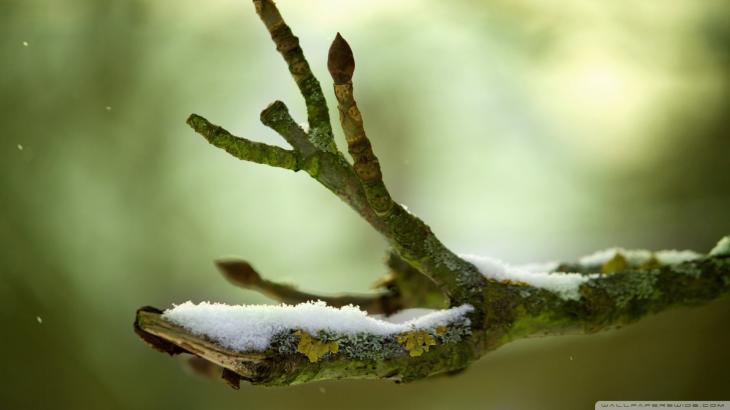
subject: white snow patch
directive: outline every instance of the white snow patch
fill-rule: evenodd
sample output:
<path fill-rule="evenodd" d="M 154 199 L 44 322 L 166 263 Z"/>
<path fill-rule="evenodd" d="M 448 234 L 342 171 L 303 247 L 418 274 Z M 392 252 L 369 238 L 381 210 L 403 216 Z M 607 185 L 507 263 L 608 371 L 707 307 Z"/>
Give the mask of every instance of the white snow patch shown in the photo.
<path fill-rule="evenodd" d="M 663 250 L 655 253 L 655 256 L 660 263 L 666 265 L 670 265 L 677 264 L 693 260 L 701 257 L 702 255 L 696 252 L 689 250 Z"/>
<path fill-rule="evenodd" d="M 601 276 L 599 274 L 583 275 L 579 273 L 563 273 L 542 271 L 542 273 L 533 269 L 540 267 L 535 265 L 525 267 L 511 266 L 497 259 L 489 257 L 472 255 L 459 255 L 465 260 L 475 265 L 480 272 L 488 278 L 503 281 L 507 280 L 524 282 L 535 287 L 541 288 L 556 293 L 562 298 L 576 300 L 580 298 L 579 289 L 581 285 L 589 280 Z"/>
<path fill-rule="evenodd" d="M 410 309 L 405 309 L 392 314 L 390 316 L 380 315 L 372 315 L 370 316 L 390 323 L 401 324 L 406 322 L 438 311 L 434 309 L 420 308 L 412 308 Z"/>
<path fill-rule="evenodd" d="M 547 272 L 551 272 L 558 268 L 559 264 L 558 262 L 554 262 L 550 262 L 534 263 L 518 265 L 514 266 L 516 268 L 535 273 Z"/>
<path fill-rule="evenodd" d="M 611 248 L 604 250 L 595 252 L 579 259 L 579 263 L 586 267 L 600 266 L 614 258 L 617 253 L 621 253 L 626 259 L 630 266 L 638 266 L 649 261 L 654 255 L 660 264 L 667 265 L 672 265 L 692 260 L 701 257 L 702 255 L 690 250 L 663 250 L 651 253 L 651 251 L 642 249 Z"/>
<path fill-rule="evenodd" d="M 600 266 L 614 258 L 618 252 L 620 253 L 625 257 L 627 262 L 631 265 L 640 265 L 650 260 L 652 256 L 652 252 L 648 250 L 639 249 L 610 248 L 605 250 L 595 252 L 589 255 L 580 258 L 579 263 L 584 266 Z"/>
<path fill-rule="evenodd" d="M 713 256 L 726 255 L 730 255 L 730 236 L 726 236 L 722 238 L 710 252 L 709 254 Z"/>
<path fill-rule="evenodd" d="M 417 329 L 429 329 L 448 324 L 460 319 L 467 313 L 473 310 L 473 306 L 467 304 L 454 308 L 423 313 L 399 323 L 391 323 L 394 315 L 386 321 L 370 316 L 358 307 L 350 305 L 339 308 L 328 306 L 322 301 L 302 303 L 297 305 L 229 305 L 218 303 L 202 302 L 198 304 L 188 301 L 165 311 L 162 316 L 166 320 L 178 325 L 197 335 L 203 335 L 229 348 L 239 351 L 263 351 L 270 345 L 272 336 L 280 332 L 292 329 L 300 329 L 312 334 L 325 331 L 349 335 L 365 333 L 381 336 L 387 336 Z"/>

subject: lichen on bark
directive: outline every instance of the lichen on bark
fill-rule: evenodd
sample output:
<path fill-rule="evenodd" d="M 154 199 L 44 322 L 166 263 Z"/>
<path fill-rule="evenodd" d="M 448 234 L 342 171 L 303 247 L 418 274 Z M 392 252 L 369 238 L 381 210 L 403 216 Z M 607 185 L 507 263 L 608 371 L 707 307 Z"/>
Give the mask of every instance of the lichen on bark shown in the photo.
<path fill-rule="evenodd" d="M 188 124 L 213 145 L 239 159 L 296 171 L 305 171 L 354 210 L 388 241 L 392 248 L 387 261 L 390 272 L 377 284 L 381 291 L 371 295 L 322 295 L 300 291 L 290 286 L 265 280 L 244 260 L 217 261 L 219 269 L 232 284 L 258 291 L 284 303 L 297 303 L 319 298 L 336 307 L 355 303 L 370 313 L 389 314 L 405 308 L 425 307 L 436 308 L 470 304 L 474 309 L 463 318 L 445 326 L 386 336 L 365 333 L 341 334 L 324 331 L 312 335 L 299 328 L 285 329 L 275 335 L 266 351 L 234 351 L 165 320 L 158 309 L 146 307 L 137 311 L 133 328 L 142 340 L 158 350 L 173 355 L 187 352 L 210 364 L 230 386 L 237 387 L 239 380 L 266 385 L 289 385 L 328 379 L 366 378 L 408 382 L 439 374 L 453 374 L 502 344 L 524 337 L 570 333 L 589 333 L 621 325 L 676 305 L 692 305 L 712 300 L 730 291 L 730 237 L 722 238 L 706 256 L 674 264 L 664 264 L 653 256 L 638 265 L 621 252 L 596 267 L 578 262 L 561 263 L 556 270 L 591 275 L 579 288 L 579 298 L 564 299 L 561 295 L 520 281 L 486 279 L 475 266 L 450 251 L 422 220 L 394 201 L 382 178 L 382 172 L 354 96 L 352 77 L 356 65 L 351 48 L 338 32 L 330 50 L 328 65 L 352 164 L 335 145 L 326 102 L 320 83 L 313 74 L 298 41 L 271 0 L 253 0 L 256 9 L 305 100 L 309 127 L 307 132 L 294 121 L 284 103 L 277 100 L 261 112 L 261 121 L 282 136 L 292 150 L 237 137 L 195 113 L 188 118 Z"/>

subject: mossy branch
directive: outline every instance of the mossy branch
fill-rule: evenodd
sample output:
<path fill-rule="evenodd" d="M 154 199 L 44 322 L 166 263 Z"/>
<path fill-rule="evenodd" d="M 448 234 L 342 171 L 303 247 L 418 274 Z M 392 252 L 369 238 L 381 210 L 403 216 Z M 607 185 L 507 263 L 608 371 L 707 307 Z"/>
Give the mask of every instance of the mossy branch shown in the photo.
<path fill-rule="evenodd" d="M 282 17 L 273 1 L 269 0 L 253 0 L 257 13 L 269 32 L 274 43 L 287 64 L 290 72 L 304 98 L 307 109 L 310 130 L 309 135 L 310 141 L 318 148 L 328 152 L 336 152 L 326 101 L 319 82 L 313 74 L 299 44 L 299 40 L 293 33 Z"/>
<path fill-rule="evenodd" d="M 488 301 L 485 308 L 487 327 L 490 337 L 489 344 L 496 346 L 512 340 L 526 337 L 572 333 L 589 333 L 617 327 L 634 322 L 649 315 L 680 305 L 692 306 L 709 302 L 730 291 L 730 248 L 721 253 L 710 253 L 705 256 L 678 264 L 665 265 L 657 264 L 636 267 L 626 266 L 623 271 L 608 273 L 584 273 L 597 276 L 580 286 L 580 298 L 576 300 L 566 300 L 551 292 L 519 283 L 507 283 L 497 282 L 487 292 L 486 297 Z"/>
<path fill-rule="evenodd" d="M 254 0 L 257 12 L 272 36 L 273 41 L 289 66 L 307 105 L 310 127 L 305 141 L 305 133 L 290 116 L 284 103 L 276 101 L 261 113 L 262 122 L 279 133 L 295 150 L 288 150 L 235 137 L 222 128 L 211 124 L 200 115 L 192 114 L 187 122 L 212 144 L 241 159 L 293 170 L 304 170 L 348 204 L 385 237 L 401 258 L 436 283 L 455 305 L 466 303 L 481 307 L 482 297 L 481 288 L 487 285 L 485 280 L 471 264 L 458 257 L 443 245 L 424 222 L 394 201 L 385 186 L 379 164 L 363 126 L 362 117 L 352 95 L 352 75 L 354 71 L 354 60 L 350 47 L 339 34 L 331 45 L 328 66 L 335 81 L 335 93 L 338 99 L 342 125 L 354 164 L 348 163 L 329 136 L 326 140 L 321 139 L 323 129 L 332 131 L 326 111 L 326 104 L 318 82 L 312 73 L 296 38 L 286 24 L 272 1 Z"/>
<path fill-rule="evenodd" d="M 590 333 L 623 325 L 677 305 L 694 305 L 708 302 L 730 291 L 730 249 L 679 264 L 640 268 L 602 275 L 584 283 L 580 288 L 579 300 L 566 300 L 552 292 L 520 283 L 491 281 L 493 286 L 484 289 L 486 300 L 480 310 L 484 316 L 481 324 L 458 322 L 432 332 L 417 331 L 404 333 L 389 339 L 374 335 L 361 335 L 356 338 L 340 335 L 307 335 L 306 344 L 321 348 L 317 353 L 295 347 L 302 339 L 298 329 L 292 329 L 277 340 L 265 352 L 237 352 L 220 346 L 164 320 L 155 308 L 144 308 L 138 311 L 135 326 L 145 341 L 157 349 L 170 354 L 191 353 L 230 371 L 224 377 L 229 384 L 232 375 L 255 384 L 288 385 L 320 380 L 352 378 L 384 379 L 400 382 L 416 380 L 439 374 L 447 374 L 466 367 L 483 355 L 508 342 L 522 338 L 549 335 Z M 244 268 L 237 275 L 248 282 L 253 274 Z M 228 270 L 241 270 L 240 266 Z"/>
<path fill-rule="evenodd" d="M 146 335 L 144 341 L 154 348 L 172 355 L 189 352 L 235 374 L 242 380 L 256 384 L 275 386 L 292 385 L 321 380 L 340 379 L 379 379 L 400 382 L 412 381 L 437 374 L 461 369 L 476 358 L 477 337 L 462 339 L 465 329 L 461 327 L 441 329 L 441 334 L 431 335 L 436 345 L 430 345 L 427 353 L 411 355 L 405 341 L 399 342 L 395 337 L 387 339 L 372 335 L 365 335 L 355 338 L 332 335 L 325 343 L 337 342 L 337 352 L 323 355 L 313 361 L 304 349 L 299 348 L 301 337 L 298 329 L 291 329 L 276 346 L 264 352 L 243 353 L 224 348 L 164 320 L 157 309 L 146 307 L 137 311 L 135 327 Z M 307 334 L 308 343 L 319 339 Z M 230 373 L 223 372 L 225 377 L 230 385 Z M 420 347 L 411 345 L 411 351 Z"/>
<path fill-rule="evenodd" d="M 296 171 L 301 169 L 300 157 L 297 152 L 258 142 L 251 141 L 247 139 L 234 136 L 221 127 L 211 123 L 204 118 L 195 114 L 191 114 L 188 119 L 187 122 L 194 130 L 205 138 L 208 142 L 217 147 L 223 149 L 234 157 L 244 160 L 253 162 Z"/>
<path fill-rule="evenodd" d="M 275 101 L 261 112 L 260 119 L 263 124 L 273 129 L 285 139 L 292 147 L 305 156 L 310 155 L 316 151 L 315 146 L 309 141 L 306 133 L 293 119 L 290 115 L 288 109 L 284 103 L 280 101 Z"/>
<path fill-rule="evenodd" d="M 567 300 L 552 292 L 522 283 L 487 280 L 472 264 L 454 254 L 440 242 L 424 222 L 393 200 L 387 187 L 353 95 L 352 77 L 355 66 L 352 50 L 339 33 L 330 49 L 328 67 L 333 79 L 341 123 L 354 164 L 349 163 L 335 145 L 324 95 L 302 52 L 299 43 L 271 0 L 252 0 L 305 100 L 310 130 L 306 131 L 292 119 L 284 102 L 275 101 L 261 113 L 261 121 L 281 135 L 292 146 L 291 150 L 239 138 L 193 113 L 187 123 L 209 142 L 240 159 L 295 171 L 303 170 L 350 206 L 387 239 L 393 250 L 388 260 L 390 274 L 378 284 L 386 292 L 370 296 L 352 295 L 323 296 L 299 291 L 292 287 L 263 279 L 246 261 L 223 261 L 217 264 L 225 276 L 235 285 L 261 292 L 276 300 L 291 303 L 322 299 L 337 307 L 352 302 L 372 312 L 389 313 L 402 308 L 423 307 L 440 308 L 468 304 L 474 307 L 462 321 L 430 330 L 408 332 L 393 336 L 320 334 L 315 336 L 298 329 L 285 329 L 265 352 L 235 352 L 164 320 L 156 308 L 141 308 L 137 313 L 134 326 L 138 335 L 153 347 L 170 354 L 189 353 L 211 364 L 205 372 L 221 368 L 223 380 L 236 388 L 240 379 L 260 384 L 287 385 L 325 379 L 366 378 L 411 381 L 438 374 L 451 374 L 464 368 L 484 354 L 509 341 L 524 337 L 572 332 L 587 333 L 627 323 L 678 304 L 693 304 L 711 301 L 730 290 L 730 238 L 724 238 L 707 256 L 680 264 L 633 267 L 618 262 L 580 286 L 580 298 Z M 579 264 L 563 264 L 578 271 L 583 271 Z"/>

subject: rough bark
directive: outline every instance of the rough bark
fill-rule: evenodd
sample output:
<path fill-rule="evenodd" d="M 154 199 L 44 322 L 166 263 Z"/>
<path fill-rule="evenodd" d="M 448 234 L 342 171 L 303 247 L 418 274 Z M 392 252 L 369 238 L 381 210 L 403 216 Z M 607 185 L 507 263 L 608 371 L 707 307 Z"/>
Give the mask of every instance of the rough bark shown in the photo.
<path fill-rule="evenodd" d="M 138 331 L 146 335 L 145 340 L 157 349 L 171 354 L 188 353 L 198 356 L 239 375 L 241 379 L 257 384 L 274 385 L 288 385 L 320 380 L 351 378 L 386 379 L 401 382 L 410 381 L 463 369 L 479 357 L 512 340 L 537 336 L 590 333 L 623 325 L 676 305 L 695 305 L 715 299 L 730 290 L 730 249 L 680 264 L 631 269 L 625 271 L 600 275 L 581 286 L 579 300 L 565 300 L 551 292 L 521 283 L 489 281 L 490 286 L 483 289 L 485 303 L 479 310 L 484 317 L 481 325 L 471 324 L 468 329 L 444 329 L 444 334 L 457 334 L 461 337 L 436 337 L 429 350 L 415 356 L 404 350 L 392 352 L 386 348 L 387 341 L 372 343 L 375 338 L 355 347 L 351 353 L 342 351 L 311 363 L 301 352 L 283 352 L 277 342 L 266 352 L 236 352 L 206 340 L 164 320 L 155 308 L 143 308 L 138 311 L 135 325 Z M 344 344 L 344 337 L 330 335 L 328 341 L 334 340 Z"/>
<path fill-rule="evenodd" d="M 474 307 L 467 319 L 431 332 L 410 332 L 392 337 L 368 335 L 305 335 L 315 342 L 334 343 L 338 348 L 315 360 L 290 346 L 306 337 L 295 328 L 282 335 L 265 352 L 238 352 L 223 347 L 164 320 L 159 310 L 148 307 L 138 310 L 134 326 L 139 337 L 157 349 L 170 354 L 189 353 L 212 365 L 205 370 L 221 368 L 222 379 L 235 388 L 239 380 L 268 385 L 287 385 L 327 379 L 362 378 L 410 381 L 438 374 L 450 374 L 464 368 L 484 354 L 512 340 L 532 336 L 592 332 L 628 323 L 672 306 L 703 303 L 719 297 L 730 289 L 730 238 L 724 238 L 707 256 L 671 266 L 653 263 L 638 267 L 624 266 L 609 273 L 603 273 L 581 285 L 578 300 L 564 299 L 552 292 L 522 283 L 487 280 L 475 267 L 446 248 L 425 223 L 393 200 L 385 185 L 379 163 L 365 131 L 362 117 L 354 97 L 352 80 L 355 64 L 351 49 L 338 33 L 331 47 L 328 63 L 352 165 L 335 146 L 325 98 L 317 79 L 313 75 L 296 38 L 271 0 L 253 0 L 255 7 L 305 99 L 310 131 L 303 130 L 291 117 L 283 102 L 275 101 L 261 113 L 261 121 L 281 135 L 292 146 L 290 150 L 237 137 L 195 113 L 188 118 L 188 124 L 208 142 L 240 159 L 296 171 L 303 170 L 350 206 L 387 239 L 393 250 L 388 259 L 389 273 L 379 284 L 383 291 L 374 295 L 316 295 L 263 279 L 247 262 L 231 260 L 217 262 L 224 276 L 235 285 L 256 290 L 282 302 L 296 303 L 318 298 L 336 306 L 354 303 L 373 313 L 391 313 L 404 308 L 421 307 L 439 308 L 468 304 Z M 560 268 L 590 274 L 579 264 L 567 263 Z"/>

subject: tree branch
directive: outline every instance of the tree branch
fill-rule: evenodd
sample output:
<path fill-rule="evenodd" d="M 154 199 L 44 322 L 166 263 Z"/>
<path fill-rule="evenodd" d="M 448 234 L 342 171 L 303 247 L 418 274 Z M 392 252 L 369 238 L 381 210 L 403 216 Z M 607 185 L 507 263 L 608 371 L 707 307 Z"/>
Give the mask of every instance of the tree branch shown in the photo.
<path fill-rule="evenodd" d="M 374 284 L 374 287 L 386 289 L 395 294 L 399 299 L 404 308 L 409 308 L 418 307 L 436 309 L 444 309 L 448 307 L 449 303 L 448 299 L 442 291 L 437 287 L 435 283 L 422 273 L 401 258 L 394 252 L 390 252 L 386 259 L 386 264 L 389 269 L 389 273 Z"/>
<path fill-rule="evenodd" d="M 677 305 L 699 305 L 715 299 L 730 291 L 730 248 L 723 253 L 712 254 L 679 264 L 638 267 L 629 267 L 620 272 L 603 274 L 584 283 L 580 288 L 580 298 L 576 300 L 566 300 L 549 291 L 514 283 L 501 283 L 490 290 L 487 296 L 489 303 L 486 321 L 491 324 L 488 330 L 494 339 L 490 342 L 499 344 L 516 339 L 533 336 L 558 335 L 569 333 L 591 333 L 628 324 L 654 313 L 660 312 Z"/>
<path fill-rule="evenodd" d="M 348 146 L 348 150 L 354 161 L 354 170 L 361 181 L 368 201 L 373 210 L 380 216 L 386 215 L 394 205 L 389 193 L 383 181 L 379 162 L 372 149 L 371 143 L 366 135 L 363 124 L 362 116 L 353 96 L 352 76 L 354 72 L 355 62 L 350 46 L 338 32 L 329 50 L 328 68 L 334 81 L 334 89 L 338 104 L 341 125 L 345 135 Z"/>
<path fill-rule="evenodd" d="M 294 149 L 290 150 L 240 138 L 192 113 L 187 123 L 213 145 L 227 151 L 236 158 L 296 171 L 303 170 L 349 205 L 389 241 L 393 252 L 389 259 L 390 275 L 378 284 L 389 292 L 373 296 L 342 295 L 325 297 L 307 293 L 261 278 L 249 264 L 241 261 L 219 261 L 220 270 L 234 284 L 261 292 L 283 302 L 294 303 L 317 298 L 336 306 L 355 303 L 371 312 L 387 312 L 406 307 L 456 308 L 464 316 L 443 326 L 414 329 L 396 334 L 318 332 L 312 335 L 295 326 L 280 330 L 264 351 L 236 351 L 166 320 L 158 309 L 146 307 L 137 312 L 134 327 L 140 338 L 157 349 L 170 354 L 188 352 L 215 365 L 206 370 L 221 368 L 224 380 L 235 388 L 240 378 L 258 384 L 285 385 L 325 379 L 366 378 L 411 381 L 437 374 L 452 374 L 498 346 L 517 338 L 571 332 L 588 333 L 627 323 L 678 304 L 693 304 L 711 301 L 730 290 L 730 237 L 723 238 L 707 256 L 677 264 L 660 263 L 655 257 L 638 267 L 618 257 L 597 270 L 580 262 L 561 264 L 563 270 L 587 274 L 573 298 L 536 286 L 510 280 L 487 279 L 472 263 L 458 256 L 443 245 L 424 222 L 393 200 L 383 182 L 380 166 L 363 126 L 362 117 L 353 96 L 352 77 L 355 62 L 350 48 L 339 33 L 331 47 L 328 66 L 334 82 L 341 122 L 354 164 L 350 165 L 334 144 L 326 104 L 320 85 L 311 71 L 297 40 L 271 0 L 252 0 L 306 101 L 309 123 L 308 133 L 295 123 L 283 102 L 276 101 L 261 113 L 261 121 L 281 135 Z"/>
<path fill-rule="evenodd" d="M 195 114 L 191 114 L 188 119 L 187 122 L 195 131 L 201 135 L 211 144 L 226 151 L 233 156 L 240 159 L 266 165 L 298 171 L 301 168 L 300 159 L 296 152 L 234 136 L 221 127 L 210 123 L 204 118 Z"/>
<path fill-rule="evenodd" d="M 296 304 L 320 300 L 326 302 L 329 306 L 338 307 L 349 305 L 355 305 L 371 314 L 390 314 L 404 308 L 397 293 L 390 292 L 383 292 L 373 295 L 360 295 L 350 294 L 328 295 L 314 294 L 300 291 L 293 286 L 270 281 L 263 278 L 258 273 L 249 263 L 239 260 L 224 260 L 215 262 L 223 275 L 229 282 L 239 287 L 259 292 L 277 301 L 288 304 Z"/>
<path fill-rule="evenodd" d="M 342 337 L 339 341 L 341 353 L 313 362 L 305 355 L 297 352 L 290 347 L 297 337 L 288 332 L 271 349 L 257 353 L 240 353 L 210 342 L 203 337 L 194 335 L 162 318 L 159 312 L 143 308 L 137 312 L 136 325 L 145 332 L 163 341 L 180 347 L 180 351 L 171 354 L 186 352 L 205 359 L 223 368 L 238 374 L 240 378 L 253 384 L 276 385 L 291 385 L 322 380 L 351 378 L 356 379 L 384 379 L 399 382 L 411 381 L 437 374 L 462 369 L 475 359 L 475 346 L 477 338 L 459 339 L 465 329 L 457 327 L 443 330 L 443 334 L 431 336 L 439 343 L 430 348 L 428 352 L 415 357 L 393 338 L 389 340 L 373 335 L 363 335 L 357 338 Z"/>
<path fill-rule="evenodd" d="M 326 102 L 320 84 L 313 74 L 296 37 L 283 19 L 273 1 L 269 0 L 253 0 L 257 13 L 269 32 L 278 50 L 288 65 L 289 70 L 305 100 L 310 130 L 309 134 L 310 140 L 315 146 L 322 150 L 333 153 L 337 152 L 334 141 Z"/>
<path fill-rule="evenodd" d="M 256 384 L 287 385 L 326 379 L 367 378 L 409 381 L 462 369 L 481 356 L 508 342 L 525 337 L 566 334 L 590 333 L 622 325 L 677 305 L 694 305 L 710 301 L 730 291 L 730 249 L 680 264 L 665 265 L 601 275 L 584 283 L 580 288 L 579 300 L 567 300 L 552 292 L 521 283 L 506 281 L 490 281 L 494 286 L 485 289 L 487 301 L 481 310 L 485 316 L 481 327 L 469 322 L 455 322 L 439 332 L 420 336 L 431 339 L 428 350 L 415 355 L 398 343 L 398 337 L 388 338 L 372 334 L 362 334 L 355 338 L 344 335 L 319 336 L 325 342 L 337 341 L 340 347 L 338 352 L 315 361 L 308 360 L 305 354 L 293 348 L 299 340 L 295 329 L 288 329 L 264 352 L 237 352 L 222 347 L 165 320 L 156 309 L 145 308 L 138 312 L 135 326 L 148 335 L 146 341 L 160 350 L 173 354 L 187 352 L 204 358 L 239 375 L 243 379 Z"/>
<path fill-rule="evenodd" d="M 292 119 L 286 106 L 282 101 L 275 101 L 261 112 L 260 119 L 263 124 L 273 129 L 279 134 L 296 150 L 305 156 L 309 156 L 317 150 L 308 139 L 306 132 Z"/>

